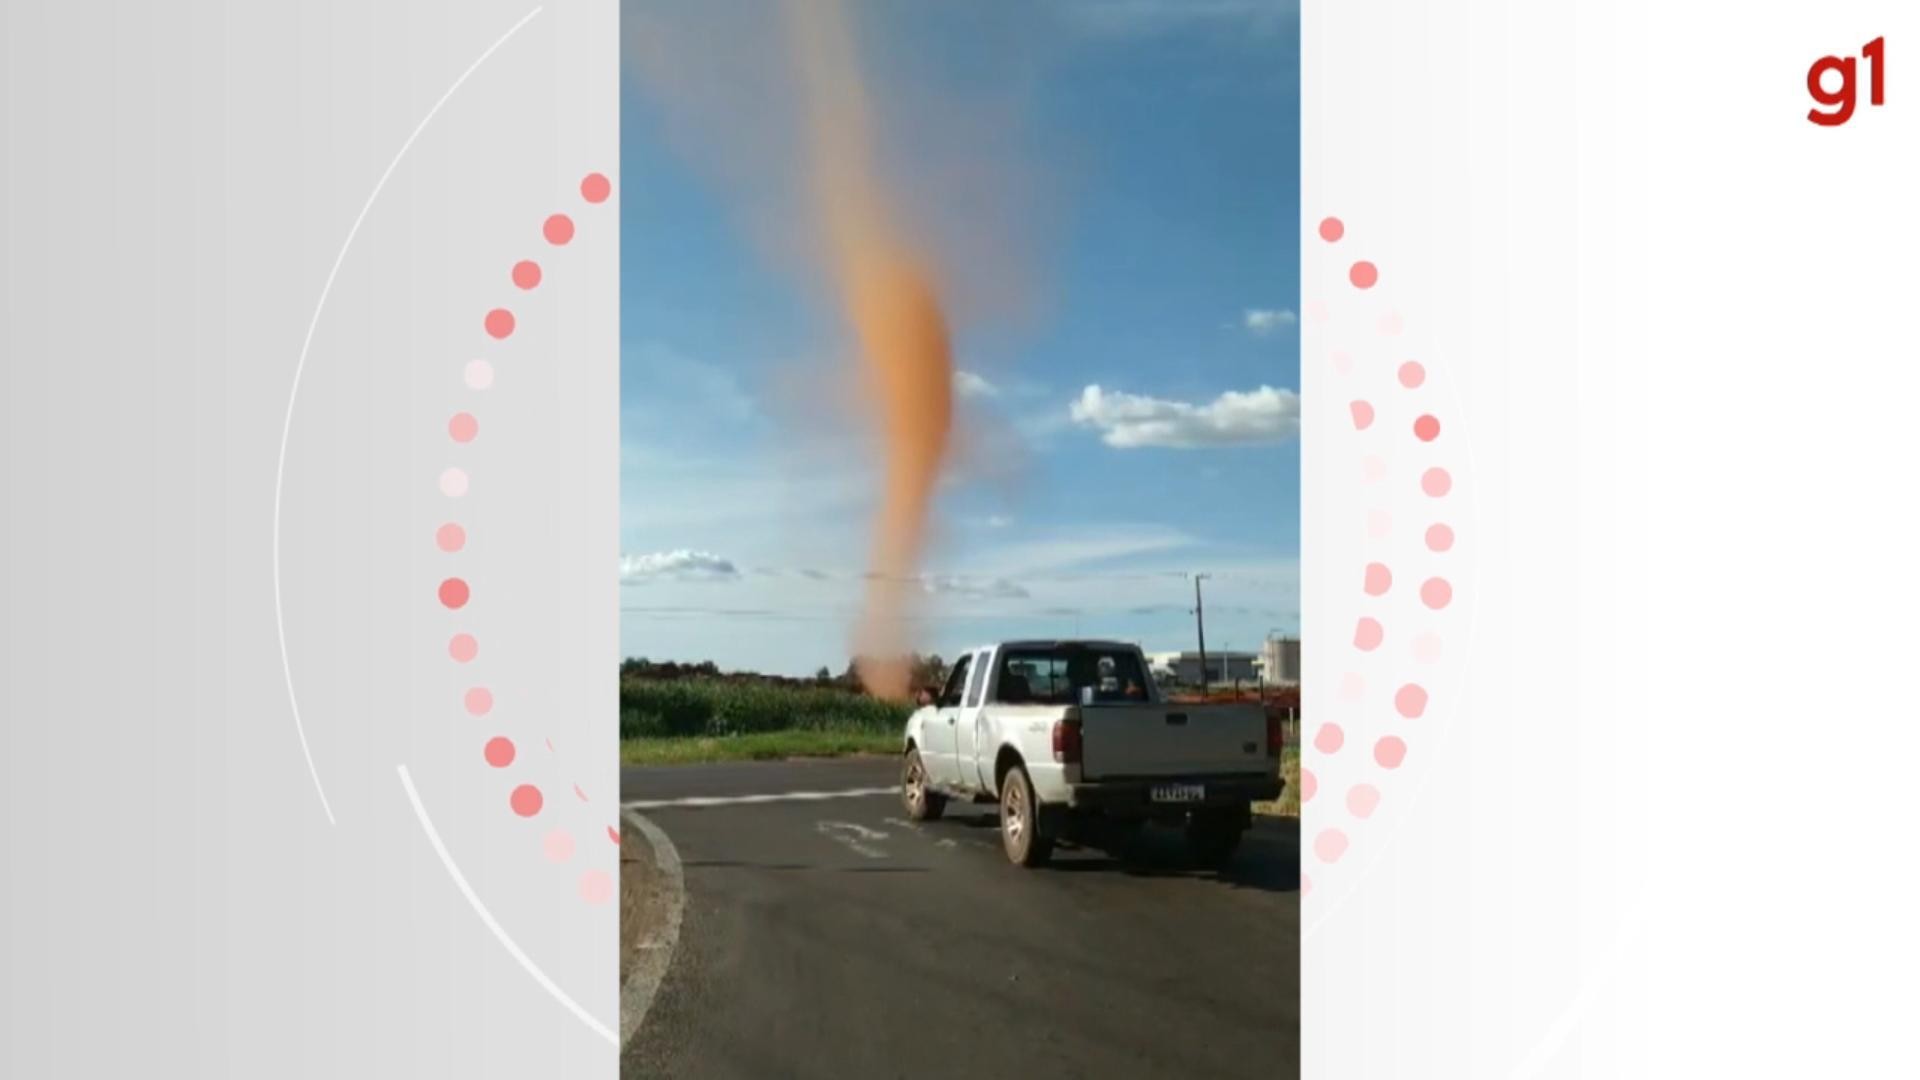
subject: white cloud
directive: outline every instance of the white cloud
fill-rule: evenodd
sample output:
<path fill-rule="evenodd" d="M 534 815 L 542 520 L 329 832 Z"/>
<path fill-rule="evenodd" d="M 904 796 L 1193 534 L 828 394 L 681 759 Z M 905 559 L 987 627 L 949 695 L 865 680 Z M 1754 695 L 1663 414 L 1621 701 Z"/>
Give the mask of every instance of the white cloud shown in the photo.
<path fill-rule="evenodd" d="M 1071 407 L 1071 417 L 1077 424 L 1099 430 L 1106 445 L 1125 449 L 1149 447 L 1178 448 L 1272 444 L 1296 437 L 1301 423 L 1298 393 L 1264 386 L 1249 392 L 1228 391 L 1204 405 L 1102 390 L 1098 385 L 1089 385 Z"/>
<path fill-rule="evenodd" d="M 1044 446 L 1052 437 L 1070 429 L 1074 426 L 1074 420 L 1066 409 L 1055 408 L 1029 413 L 1017 418 L 1013 422 L 1014 431 L 1027 442 Z"/>
<path fill-rule="evenodd" d="M 1294 311 L 1286 309 L 1249 309 L 1244 312 L 1243 324 L 1246 330 L 1257 336 L 1267 336 L 1280 327 L 1297 323 L 1298 317 Z"/>
<path fill-rule="evenodd" d="M 999 388 L 982 376 L 972 372 L 957 369 L 954 375 L 954 385 L 956 393 L 963 398 L 989 398 L 998 396 L 1000 392 Z"/>
<path fill-rule="evenodd" d="M 1111 561 L 1121 548 L 1162 549 L 1176 535 L 1120 521 L 1048 540 L 1046 551 L 1020 545 L 979 552 L 965 563 L 940 566 L 912 579 L 908 586 L 918 599 L 908 621 L 909 646 L 951 657 L 959 648 L 995 640 L 1055 636 L 1119 637 L 1156 651 L 1193 648 L 1192 585 L 1186 571 L 1205 569 L 1208 648 L 1251 648 L 1272 628 L 1298 633 L 1300 578 L 1297 558 L 1205 544 Z M 810 575 L 794 569 L 768 578 L 749 579 L 745 556 L 727 549 L 744 574 L 739 584 L 666 581 L 627 591 L 622 613 L 623 655 L 692 661 L 712 659 L 726 669 L 808 674 L 823 664 L 838 672 L 846 663 L 859 614 L 863 574 L 855 568 L 797 561 L 791 566 L 826 568 Z M 1093 559 L 1084 569 L 1050 569 Z M 1112 532 L 1127 542 L 1105 543 Z"/>
<path fill-rule="evenodd" d="M 1028 599 L 1031 594 L 1023 587 L 1005 578 L 980 579 L 951 575 L 928 575 L 921 580 L 925 591 L 932 594 L 984 599 Z"/>
<path fill-rule="evenodd" d="M 709 552 L 682 549 L 673 551 L 621 556 L 621 580 L 623 584 L 637 584 L 660 580 L 689 581 L 731 581 L 740 578 L 740 572 L 732 561 Z"/>
<path fill-rule="evenodd" d="M 1013 519 L 1004 515 L 992 515 L 987 518 L 985 523 L 988 527 L 997 529 L 1009 527 L 1013 522 Z"/>

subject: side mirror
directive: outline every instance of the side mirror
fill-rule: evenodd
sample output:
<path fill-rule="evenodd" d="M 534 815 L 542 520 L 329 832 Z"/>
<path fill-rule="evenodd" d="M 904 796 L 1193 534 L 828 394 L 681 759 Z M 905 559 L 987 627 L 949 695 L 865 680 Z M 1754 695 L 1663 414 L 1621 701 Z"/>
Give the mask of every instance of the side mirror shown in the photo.
<path fill-rule="evenodd" d="M 919 706 L 924 707 L 934 704 L 935 696 L 931 690 L 923 688 L 916 693 L 916 701 Z"/>

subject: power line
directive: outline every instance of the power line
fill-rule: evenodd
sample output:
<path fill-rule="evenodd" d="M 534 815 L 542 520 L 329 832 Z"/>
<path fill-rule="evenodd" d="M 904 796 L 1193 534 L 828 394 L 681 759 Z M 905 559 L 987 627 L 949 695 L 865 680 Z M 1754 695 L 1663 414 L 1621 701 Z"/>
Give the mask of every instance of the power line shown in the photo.
<path fill-rule="evenodd" d="M 1011 581 L 1082 582 L 1186 580 L 1191 574 L 1187 571 L 1100 571 L 1044 573 L 948 572 L 931 571 L 915 575 L 890 575 L 873 572 L 837 572 L 761 567 L 752 567 L 745 572 L 753 576 L 829 582 L 855 582 L 878 581 L 921 586 L 942 581 L 987 582 Z M 1278 588 L 1299 588 L 1298 580 L 1285 580 L 1228 570 L 1209 572 L 1211 577 L 1244 585 Z M 636 581 L 622 581 L 625 586 L 638 587 L 657 582 L 699 581 L 718 582 L 729 579 L 688 575 L 683 577 L 668 573 Z"/>
<path fill-rule="evenodd" d="M 1194 610 L 1176 604 L 1155 608 L 1060 608 L 1020 611 L 957 611 L 899 615 L 901 621 L 923 623 L 1011 619 L 1064 621 L 1096 619 L 1183 619 Z M 815 608 L 768 609 L 712 606 L 622 605 L 621 614 L 650 616 L 665 620 L 688 618 L 718 618 L 763 619 L 770 621 L 850 621 L 860 618 L 861 612 L 849 609 Z M 1268 609 L 1255 609 L 1233 606 L 1222 608 L 1216 605 L 1216 613 L 1224 613 L 1237 618 L 1286 618 L 1288 614 Z"/>

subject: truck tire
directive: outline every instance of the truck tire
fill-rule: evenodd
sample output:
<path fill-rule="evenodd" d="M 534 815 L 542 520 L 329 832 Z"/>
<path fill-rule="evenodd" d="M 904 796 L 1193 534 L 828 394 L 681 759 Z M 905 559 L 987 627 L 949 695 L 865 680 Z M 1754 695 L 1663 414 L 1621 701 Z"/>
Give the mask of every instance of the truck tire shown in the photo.
<path fill-rule="evenodd" d="M 909 819 L 915 822 L 934 820 L 942 817 L 947 799 L 929 786 L 927 773 L 917 748 L 910 748 L 904 757 L 902 769 L 901 794 L 903 804 Z"/>
<path fill-rule="evenodd" d="M 1024 767 L 1015 765 L 1007 774 L 1001 785 L 1001 834 L 1005 853 L 1010 862 L 1023 868 L 1037 867 L 1046 863 L 1052 851 L 1053 839 L 1041 833 L 1039 826 L 1040 814 L 1030 781 Z"/>
<path fill-rule="evenodd" d="M 1245 821 L 1245 815 L 1233 812 L 1199 811 L 1192 815 L 1187 827 L 1187 838 L 1190 850 L 1198 862 L 1205 866 L 1219 868 L 1230 862 L 1249 823 Z"/>

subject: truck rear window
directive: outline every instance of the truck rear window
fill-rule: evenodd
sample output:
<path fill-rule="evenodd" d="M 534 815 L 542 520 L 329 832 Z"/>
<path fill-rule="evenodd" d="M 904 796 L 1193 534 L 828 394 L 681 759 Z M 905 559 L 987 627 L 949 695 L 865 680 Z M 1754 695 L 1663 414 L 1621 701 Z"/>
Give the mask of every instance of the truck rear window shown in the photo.
<path fill-rule="evenodd" d="M 1082 687 L 1093 687 L 1095 703 L 1143 702 L 1149 700 L 1148 683 L 1136 653 L 1127 649 L 1058 648 L 1041 650 L 1008 650 L 1003 656 L 997 672 L 994 700 L 1007 704 L 1041 704 L 1064 705 L 1080 703 Z"/>

